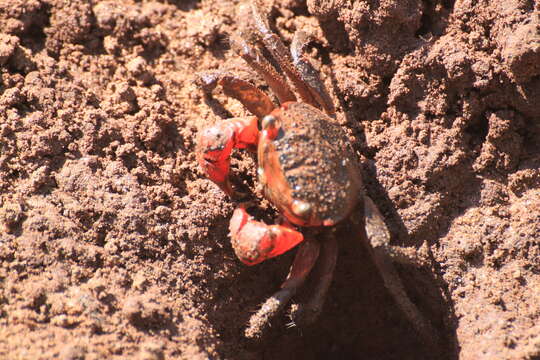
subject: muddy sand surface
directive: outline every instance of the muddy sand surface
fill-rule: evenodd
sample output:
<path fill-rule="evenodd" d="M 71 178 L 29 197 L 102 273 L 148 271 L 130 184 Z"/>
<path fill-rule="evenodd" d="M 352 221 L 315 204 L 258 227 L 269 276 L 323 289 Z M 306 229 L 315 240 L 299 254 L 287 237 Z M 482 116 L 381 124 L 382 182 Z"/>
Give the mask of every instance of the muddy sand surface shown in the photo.
<path fill-rule="evenodd" d="M 351 231 L 341 230 L 339 261 L 324 312 L 317 323 L 309 328 L 287 327 L 287 314 L 278 315 L 263 338 L 251 341 L 243 337 L 246 322 L 259 305 L 278 288 L 287 273 L 295 251 L 250 268 L 236 259 L 228 237 L 228 221 L 235 206 L 199 171 L 194 152 L 197 131 L 220 119 L 248 114 L 241 104 L 217 91 L 208 98 L 193 84 L 196 72 L 221 68 L 238 73 L 266 91 L 268 87 L 229 48 L 227 38 L 238 30 L 238 2 L 216 0 L 122 1 L 2 0 L 0 12 L 0 359 L 540 359 L 540 8 L 534 0 L 469 1 L 373 0 L 278 0 L 271 4 L 270 24 L 288 44 L 297 28 L 314 35 L 309 55 L 330 90 L 338 111 L 337 121 L 345 128 L 362 166 L 366 191 L 382 209 L 394 243 L 422 256 L 420 265 L 396 265 L 410 296 L 437 329 L 442 340 L 436 350 L 425 347 L 387 292 L 372 262 Z M 236 185 L 257 193 L 262 205 L 257 215 L 270 222 L 278 215 L 258 190 L 253 157 L 239 152 L 232 159 Z"/>

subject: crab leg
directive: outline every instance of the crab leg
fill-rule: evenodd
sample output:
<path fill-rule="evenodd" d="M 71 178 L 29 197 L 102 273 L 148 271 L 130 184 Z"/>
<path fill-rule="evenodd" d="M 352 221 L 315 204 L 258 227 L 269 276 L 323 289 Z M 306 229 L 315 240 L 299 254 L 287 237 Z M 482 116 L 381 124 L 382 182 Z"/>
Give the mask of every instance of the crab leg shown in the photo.
<path fill-rule="evenodd" d="M 294 66 L 295 66 L 303 82 L 305 83 L 308 90 L 320 106 L 328 115 L 333 116 L 335 115 L 335 109 L 334 104 L 326 88 L 321 80 L 317 71 L 313 67 L 305 55 L 305 50 L 310 40 L 308 35 L 304 32 L 299 30 L 295 32 L 291 45 L 291 54 Z"/>
<path fill-rule="evenodd" d="M 410 299 L 406 292 L 402 282 L 392 263 L 391 254 L 394 252 L 390 243 L 390 235 L 379 210 L 372 200 L 366 195 L 364 199 L 365 225 L 365 232 L 368 250 L 370 251 L 381 276 L 385 286 L 392 296 L 394 300 L 414 327 L 429 346 L 436 348 L 438 341 L 437 333 L 431 325 L 429 321 L 423 316 L 417 307 Z"/>
<path fill-rule="evenodd" d="M 337 241 L 333 232 L 331 233 L 322 241 L 321 252 L 318 263 L 313 271 L 313 276 L 316 280 L 316 286 L 308 302 L 304 304 L 300 304 L 297 310 L 292 314 L 295 322 L 302 327 L 314 323 L 320 314 L 322 310 L 325 301 L 326 295 L 333 279 L 336 263 L 338 251 Z"/>
<path fill-rule="evenodd" d="M 232 49 L 240 56 L 265 80 L 279 100 L 280 104 L 290 101 L 296 101 L 296 97 L 284 77 L 280 75 L 270 63 L 254 48 L 249 45 L 246 41 L 241 38 L 233 35 L 230 39 Z"/>
<path fill-rule="evenodd" d="M 296 49 L 292 49 L 293 56 L 295 57 L 294 64 L 286 47 L 278 36 L 271 31 L 266 18 L 266 14 L 261 14 L 258 2 L 254 1 L 251 5 L 255 26 L 261 35 L 261 39 L 267 49 L 272 55 L 297 89 L 302 101 L 318 108 L 322 106 L 328 114 L 333 115 L 334 111 L 330 101 L 327 101 L 320 92 L 322 84 L 318 79 L 318 84 L 314 87 L 314 75 L 315 71 L 302 55 L 302 51 L 307 43 L 307 36 L 300 34 L 295 44 Z"/>
<path fill-rule="evenodd" d="M 219 122 L 215 125 L 201 131 L 197 142 L 197 146 L 196 150 L 198 161 L 206 176 L 215 183 L 227 194 L 233 198 L 237 195 L 232 188 L 229 178 L 230 160 L 230 156 L 233 148 L 247 148 L 254 149 L 258 142 L 258 137 L 259 133 L 257 125 L 258 122 L 256 117 L 247 117 L 245 118 L 234 118 Z"/>
<path fill-rule="evenodd" d="M 201 86 L 206 93 L 210 93 L 218 84 L 222 86 L 225 95 L 232 97 L 238 100 L 252 113 L 258 117 L 261 118 L 270 113 L 275 107 L 275 106 L 268 96 L 262 91 L 246 80 L 241 79 L 230 73 L 222 71 L 199 72 L 197 82 L 199 86 Z"/>
<path fill-rule="evenodd" d="M 288 276 L 286 280 L 282 285 L 280 290 L 267 300 L 255 314 L 250 318 L 249 325 L 245 332 L 246 337 L 251 338 L 260 337 L 264 328 L 269 322 L 269 320 L 284 308 L 284 307 L 296 293 L 298 288 L 302 286 L 317 260 L 319 255 L 320 243 L 310 239 L 303 242 L 300 246 L 296 255 Z"/>

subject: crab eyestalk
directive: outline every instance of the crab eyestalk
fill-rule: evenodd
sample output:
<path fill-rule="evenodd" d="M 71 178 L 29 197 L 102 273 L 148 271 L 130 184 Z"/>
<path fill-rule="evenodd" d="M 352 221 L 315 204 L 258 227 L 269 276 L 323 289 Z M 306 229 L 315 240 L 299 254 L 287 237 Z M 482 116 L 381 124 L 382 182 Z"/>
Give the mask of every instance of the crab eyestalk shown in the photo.
<path fill-rule="evenodd" d="M 278 119 L 276 116 L 270 114 L 263 117 L 261 121 L 261 127 L 263 131 L 263 136 L 268 138 L 269 139 L 275 139 L 277 136 L 280 127 Z"/>

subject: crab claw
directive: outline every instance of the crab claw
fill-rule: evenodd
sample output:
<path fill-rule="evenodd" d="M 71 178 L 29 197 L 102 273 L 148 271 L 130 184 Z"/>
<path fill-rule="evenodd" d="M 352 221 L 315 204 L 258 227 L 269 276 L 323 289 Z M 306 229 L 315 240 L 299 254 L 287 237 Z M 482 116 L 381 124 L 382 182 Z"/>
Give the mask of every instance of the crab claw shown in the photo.
<path fill-rule="evenodd" d="M 233 247 L 238 258 L 247 265 L 254 265 L 273 257 L 280 255 L 289 250 L 304 240 L 303 235 L 290 226 L 284 225 L 268 225 L 262 222 L 254 220 L 247 212 L 243 206 L 235 210 L 231 219 L 229 229 Z"/>
<path fill-rule="evenodd" d="M 226 140 L 232 135 L 220 132 L 215 128 L 207 128 L 201 134 L 197 142 L 197 156 L 199 164 L 207 177 L 219 186 L 224 192 L 230 196 L 234 193 L 228 176 L 230 164 L 229 156 L 232 150 L 232 142 Z"/>
<path fill-rule="evenodd" d="M 257 117 L 249 117 L 247 118 L 235 118 L 222 122 L 216 124 L 201 131 L 198 137 L 196 151 L 199 164 L 207 177 L 219 186 L 227 195 L 236 200 L 244 197 L 233 190 L 229 177 L 230 162 L 230 158 L 233 148 L 247 148 L 254 147 L 258 140 Z"/>

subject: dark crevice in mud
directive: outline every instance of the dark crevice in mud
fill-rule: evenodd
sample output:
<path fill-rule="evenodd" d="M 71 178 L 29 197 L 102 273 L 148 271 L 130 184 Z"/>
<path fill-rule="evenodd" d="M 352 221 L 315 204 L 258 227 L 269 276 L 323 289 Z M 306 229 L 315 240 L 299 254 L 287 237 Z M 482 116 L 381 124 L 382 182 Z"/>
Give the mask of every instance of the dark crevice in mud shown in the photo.
<path fill-rule="evenodd" d="M 21 45 L 30 49 L 35 53 L 39 52 L 45 48 L 45 45 L 47 36 L 45 31 L 50 25 L 51 5 L 42 2 L 40 9 L 28 14 L 22 15 L 20 20 L 29 24 L 21 37 Z"/>
<path fill-rule="evenodd" d="M 448 23 L 449 16 L 452 12 L 454 4 L 454 1 L 443 1 L 439 2 L 423 1 L 423 12 L 421 18 L 421 24 L 415 34 L 416 37 L 428 40 L 433 36 L 438 37 L 443 35 Z"/>
<path fill-rule="evenodd" d="M 201 1 L 199 0 L 167 0 L 164 2 L 172 4 L 177 7 L 182 11 L 192 11 L 201 7 L 200 6 Z"/>
<path fill-rule="evenodd" d="M 477 117 L 476 121 L 472 121 L 465 129 L 465 134 L 469 135 L 470 143 L 470 148 L 475 149 L 480 146 L 485 142 L 489 129 L 489 123 L 487 118 L 483 115 Z"/>

